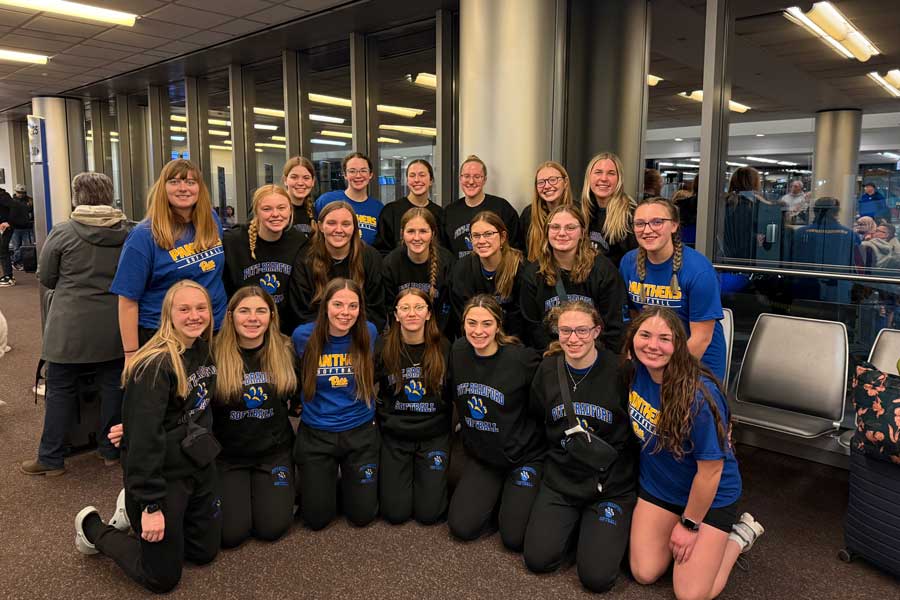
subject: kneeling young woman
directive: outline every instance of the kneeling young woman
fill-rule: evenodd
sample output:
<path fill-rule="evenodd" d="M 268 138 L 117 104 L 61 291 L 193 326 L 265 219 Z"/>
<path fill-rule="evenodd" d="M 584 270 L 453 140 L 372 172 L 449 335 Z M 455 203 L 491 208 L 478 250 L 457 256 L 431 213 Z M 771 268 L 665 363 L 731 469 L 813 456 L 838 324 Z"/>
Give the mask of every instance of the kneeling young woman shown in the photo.
<path fill-rule="evenodd" d="M 730 439 L 729 414 L 723 393 L 712 372 L 689 351 L 686 333 L 677 314 L 670 309 L 649 306 L 632 321 L 626 343 L 634 364 L 634 372 L 629 399 L 633 429 L 641 442 L 639 499 L 633 517 L 630 541 L 630 561 L 632 574 L 639 583 L 648 584 L 657 580 L 674 560 L 673 581 L 677 598 L 712 598 L 721 593 L 740 553 L 748 551 L 764 530 L 747 512 L 737 519 L 737 505 L 742 489 L 741 479 Z"/>
<path fill-rule="evenodd" d="M 223 504 L 222 547 L 236 547 L 249 537 L 270 541 L 276 540 L 286 532 L 293 519 L 294 487 L 293 463 L 290 455 L 294 434 L 288 418 L 288 405 L 296 390 L 295 356 L 289 339 L 280 333 L 278 312 L 273 298 L 260 287 L 251 285 L 240 288 L 230 300 L 223 325 L 217 336 L 214 351 L 217 368 L 217 383 L 213 398 L 214 432 L 223 449 L 218 461 Z"/>
<path fill-rule="evenodd" d="M 114 516 L 106 526 L 94 506 L 85 507 L 75 518 L 77 549 L 84 554 L 102 553 L 113 558 L 126 574 L 149 590 L 158 593 L 170 592 L 180 580 L 183 559 L 198 564 L 210 563 L 217 555 L 220 543 L 221 503 L 216 493 L 217 482 L 215 465 L 216 445 L 210 433 L 211 417 L 208 408 L 216 377 L 209 345 L 212 338 L 212 311 L 210 298 L 204 287 L 190 280 L 181 280 L 170 288 L 163 299 L 159 329 L 126 365 L 123 375 L 124 386 L 122 451 L 125 488 L 119 496 Z M 127 535 L 128 528 L 133 528 L 136 536 Z"/>
<path fill-rule="evenodd" d="M 532 506 L 540 485 L 546 445 L 536 412 L 530 411 L 529 394 L 532 379 L 540 361 L 539 353 L 521 345 L 517 338 L 505 335 L 502 328 L 503 312 L 496 299 L 480 293 L 467 302 L 462 312 L 465 337 L 458 339 L 452 347 L 448 379 L 449 393 L 458 411 L 466 460 L 461 477 L 450 504 L 448 522 L 451 534 L 464 541 L 474 540 L 490 529 L 493 515 L 499 506 L 499 528 L 503 544 L 511 550 L 521 551 Z"/>
<path fill-rule="evenodd" d="M 524 558 L 529 569 L 536 572 L 551 572 L 561 565 L 567 552 L 577 539 L 576 557 L 578 577 L 584 586 L 594 592 L 607 592 L 614 584 L 628 543 L 631 519 L 637 496 L 634 476 L 637 462 L 637 448 L 632 436 L 628 408 L 628 387 L 617 354 L 597 342 L 602 330 L 602 321 L 596 309 L 585 301 L 569 301 L 551 311 L 551 323 L 559 338 L 552 343 L 532 382 L 531 398 L 543 411 L 549 448 L 542 484 L 533 507 L 525 539 Z M 579 425 L 584 431 L 566 433 Z"/>
<path fill-rule="evenodd" d="M 361 287 L 351 279 L 335 278 L 325 286 L 316 321 L 298 326 L 293 335 L 294 348 L 300 357 L 302 404 L 301 421 L 293 451 L 295 461 L 300 467 L 301 514 L 308 527 L 314 530 L 322 529 L 335 518 L 337 511 L 337 478 L 340 469 L 343 512 L 355 526 L 365 526 L 375 518 L 378 510 L 378 491 L 379 434 L 375 424 L 374 346 L 377 332 L 375 326 L 367 320 Z"/>

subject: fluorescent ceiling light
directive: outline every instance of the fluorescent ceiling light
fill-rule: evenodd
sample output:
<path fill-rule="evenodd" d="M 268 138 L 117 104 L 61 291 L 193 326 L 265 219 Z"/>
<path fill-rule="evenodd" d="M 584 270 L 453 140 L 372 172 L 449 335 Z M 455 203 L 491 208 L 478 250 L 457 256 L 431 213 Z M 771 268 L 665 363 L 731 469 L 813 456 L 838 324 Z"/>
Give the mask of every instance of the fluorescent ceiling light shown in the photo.
<path fill-rule="evenodd" d="M 652 87 L 657 85 L 659 82 L 665 80 L 661 77 L 650 74 L 648 74 L 647 79 L 647 84 Z"/>
<path fill-rule="evenodd" d="M 884 79 L 889 83 L 895 87 L 900 88 L 900 69 L 894 69 L 885 74 Z"/>
<path fill-rule="evenodd" d="M 320 131 L 321 135 L 329 137 L 336 137 L 343 138 L 352 139 L 352 133 L 346 132 L 337 131 L 329 130 L 324 130 Z"/>
<path fill-rule="evenodd" d="M 777 161 L 778 166 L 779 165 L 788 166 L 796 166 L 799 164 L 798 163 L 787 161 Z"/>
<path fill-rule="evenodd" d="M 381 129 L 406 133 L 428 137 L 436 137 L 437 133 L 436 128 L 431 127 L 396 125 L 385 125 L 383 124 L 378 126 Z"/>
<path fill-rule="evenodd" d="M 341 146 L 346 146 L 347 143 L 334 140 L 321 139 L 317 138 L 313 138 L 309 141 L 314 144 L 324 145 Z"/>
<path fill-rule="evenodd" d="M 265 142 L 259 142 L 254 145 L 257 147 L 265 148 L 286 149 L 286 145 L 284 144 L 273 143 Z"/>
<path fill-rule="evenodd" d="M 336 117 L 314 114 L 309 114 L 309 120 L 313 121 L 337 124 L 343 124 L 345 121 L 345 119 Z"/>
<path fill-rule="evenodd" d="M 225 130 L 219 130 L 211 129 L 207 131 L 210 135 L 222 137 L 228 137 L 230 134 L 230 132 Z"/>
<path fill-rule="evenodd" d="M 0 60 L 5 60 L 9 61 L 22 62 L 34 64 L 47 64 L 49 57 L 44 55 L 23 52 L 3 49 L 0 49 Z"/>
<path fill-rule="evenodd" d="M 286 142 L 286 137 L 284 136 L 274 135 L 270 137 L 273 141 Z"/>
<path fill-rule="evenodd" d="M 174 114 L 170 114 L 170 120 L 178 122 L 186 123 L 188 118 L 184 115 Z"/>
<path fill-rule="evenodd" d="M 690 161 L 697 162 L 697 163 L 701 162 L 701 159 L 699 158 L 689 158 Z"/>
<path fill-rule="evenodd" d="M 186 133 L 187 132 L 187 128 L 182 126 L 170 126 L 170 131 L 182 133 Z"/>
<path fill-rule="evenodd" d="M 120 141 L 116 138 L 113 138 L 109 141 L 112 143 L 117 143 Z"/>
<path fill-rule="evenodd" d="M 229 145 L 233 145 L 233 144 L 232 140 L 228 139 L 224 140 L 223 139 L 223 143 Z"/>
<path fill-rule="evenodd" d="M 879 154 L 883 156 L 897 160 L 900 160 L 900 154 L 895 153 L 891 152 L 880 152 Z"/>
<path fill-rule="evenodd" d="M 263 124 L 255 123 L 254 125 L 254 129 L 260 130 L 273 131 L 277 131 L 279 126 L 267 124 Z"/>
<path fill-rule="evenodd" d="M 701 103 L 703 99 L 703 90 L 694 90 L 689 94 L 686 92 L 680 92 L 678 95 Z M 751 107 L 747 105 L 731 100 L 729 102 L 729 109 L 734 112 L 744 113 L 751 109 Z"/>
<path fill-rule="evenodd" d="M 690 163 L 675 163 L 675 165 L 674 166 L 682 168 L 697 168 L 698 165 Z"/>
<path fill-rule="evenodd" d="M 10 6 L 65 15 L 119 25 L 133 27 L 138 16 L 134 14 L 62 0 L 0 0 L 0 5 Z"/>
<path fill-rule="evenodd" d="M 111 137 L 118 137 L 119 135 L 120 134 L 116 131 L 110 131 L 110 133 L 109 133 Z"/>
<path fill-rule="evenodd" d="M 421 109 L 409 108 L 397 106 L 378 104 L 376 109 L 380 112 L 392 114 L 409 118 L 416 117 L 422 115 L 425 111 Z"/>
<path fill-rule="evenodd" d="M 778 162 L 777 160 L 766 158 L 751 156 L 745 156 L 744 158 L 748 160 L 770 164 L 777 164 Z"/>
<path fill-rule="evenodd" d="M 900 89 L 899 89 L 890 83 L 884 78 L 876 72 L 872 72 L 868 74 L 868 77 L 872 79 L 887 91 L 894 97 L 900 97 Z"/>
<path fill-rule="evenodd" d="M 871 56 L 881 54 L 880 50 L 860 31 L 831 3 L 823 1 L 814 3 L 810 11 L 804 14 L 799 7 L 790 7 L 783 14 L 789 20 L 803 27 L 827 43 L 840 54 L 847 58 L 855 58 L 862 62 L 868 61 Z"/>
<path fill-rule="evenodd" d="M 380 143 L 398 144 L 402 143 L 401 140 L 393 138 L 387 137 L 378 137 L 377 140 Z"/>
<path fill-rule="evenodd" d="M 268 116 L 280 118 L 284 118 L 285 114 L 283 110 L 259 107 L 254 107 L 253 110 L 254 114 L 265 116 Z"/>
<path fill-rule="evenodd" d="M 233 149 L 229 146 L 225 145 L 210 145 L 209 147 L 210 149 L 221 150 L 230 151 Z"/>
<path fill-rule="evenodd" d="M 231 126 L 231 122 L 226 120 L 216 119 L 208 119 L 208 124 L 218 126 L 230 127 Z"/>
<path fill-rule="evenodd" d="M 173 141 L 181 142 L 185 141 L 186 138 L 183 136 L 170 136 L 170 140 Z"/>
<path fill-rule="evenodd" d="M 352 103 L 350 99 L 321 94 L 309 93 L 308 97 L 311 102 L 346 107 L 351 107 Z"/>
<path fill-rule="evenodd" d="M 670 166 L 668 167 L 674 166 L 674 163 L 670 162 L 663 162 L 661 161 L 657 163 L 660 166 Z"/>
<path fill-rule="evenodd" d="M 740 163 L 736 162 L 726 161 L 726 165 L 730 166 L 739 167 L 747 167 L 748 165 L 744 163 Z"/>
<path fill-rule="evenodd" d="M 765 137 L 765 134 L 761 133 L 758 133 L 754 135 L 757 137 Z"/>
<path fill-rule="evenodd" d="M 683 138 L 677 137 L 673 139 L 675 140 L 673 141 L 680 142 L 684 141 Z"/>
<path fill-rule="evenodd" d="M 436 74 L 422 72 L 415 75 L 407 75 L 407 80 L 414 85 L 431 89 L 436 89 L 437 85 Z"/>

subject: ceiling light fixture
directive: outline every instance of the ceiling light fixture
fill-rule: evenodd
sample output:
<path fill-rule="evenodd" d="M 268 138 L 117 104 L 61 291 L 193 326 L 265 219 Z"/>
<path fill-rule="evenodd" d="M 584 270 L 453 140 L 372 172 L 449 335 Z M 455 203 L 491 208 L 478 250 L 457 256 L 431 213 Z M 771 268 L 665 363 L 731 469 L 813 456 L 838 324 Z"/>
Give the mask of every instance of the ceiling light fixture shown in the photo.
<path fill-rule="evenodd" d="M 218 126 L 230 127 L 231 126 L 231 122 L 227 120 L 215 119 L 208 119 L 208 124 Z"/>
<path fill-rule="evenodd" d="M 322 136 L 333 137 L 337 137 L 341 138 L 352 139 L 352 133 L 329 130 L 323 130 L 319 132 Z"/>
<path fill-rule="evenodd" d="M 689 158 L 690 161 L 697 162 L 697 163 L 701 162 L 701 159 L 699 158 Z"/>
<path fill-rule="evenodd" d="M 726 161 L 726 165 L 730 166 L 739 167 L 747 167 L 748 165 L 744 163 L 733 162 L 731 161 Z"/>
<path fill-rule="evenodd" d="M 286 136 L 274 135 L 270 138 L 274 141 L 282 142 L 286 142 Z"/>
<path fill-rule="evenodd" d="M 754 135 L 757 137 L 765 137 L 765 134 L 761 133 L 758 133 Z"/>
<path fill-rule="evenodd" d="M 376 109 L 380 112 L 411 118 L 419 116 L 425 112 L 423 109 L 418 109 L 392 105 L 378 104 Z M 319 103 L 350 108 L 352 105 L 351 99 L 320 94 L 308 93 L 309 101 Z"/>
<path fill-rule="evenodd" d="M 254 145 L 257 147 L 265 148 L 286 149 L 286 145 L 284 144 L 273 143 L 265 142 L 258 142 Z"/>
<path fill-rule="evenodd" d="M 277 131 L 279 127 L 275 125 L 255 123 L 254 125 L 254 129 L 261 130 L 273 131 Z"/>
<path fill-rule="evenodd" d="M 269 116 L 279 118 L 284 118 L 285 114 L 283 110 L 259 107 L 254 107 L 253 110 L 254 114 L 265 116 Z"/>
<path fill-rule="evenodd" d="M 0 0 L 0 5 L 9 6 L 53 13 L 130 27 L 133 27 L 139 15 L 63 0 Z"/>
<path fill-rule="evenodd" d="M 33 64 L 47 64 L 49 57 L 44 55 L 23 52 L 3 49 L 0 49 L 0 60 L 5 60 L 9 61 L 22 62 Z"/>
<path fill-rule="evenodd" d="M 703 101 L 703 90 L 695 90 L 689 93 L 685 92 L 681 92 L 677 95 L 686 98 L 699 102 Z M 734 112 L 740 113 L 744 113 L 752 109 L 750 106 L 731 100 L 729 102 L 729 109 Z"/>
<path fill-rule="evenodd" d="M 176 114 L 170 114 L 170 120 L 178 122 L 186 123 L 188 118 L 184 115 Z"/>
<path fill-rule="evenodd" d="M 900 160 L 900 154 L 895 153 L 891 152 L 880 152 L 879 154 L 888 158 L 894 159 L 896 160 Z"/>
<path fill-rule="evenodd" d="M 786 166 L 796 166 L 799 164 L 798 163 L 787 161 L 777 161 L 777 163 L 775 164 Z"/>
<path fill-rule="evenodd" d="M 660 166 L 667 166 L 669 167 L 674 166 L 674 163 L 670 162 L 663 162 L 661 161 L 657 163 L 659 167 Z"/>
<path fill-rule="evenodd" d="M 225 145 L 210 145 L 209 147 L 210 149 L 219 150 L 231 151 L 233 149 L 229 146 Z"/>
<path fill-rule="evenodd" d="M 787 19 L 803 27 L 830 45 L 833 49 L 846 58 L 855 58 L 862 62 L 866 62 L 873 56 L 881 53 L 879 49 L 861 32 L 835 7 L 829 2 L 824 1 L 814 3 L 810 11 L 806 13 L 796 6 L 787 9 L 782 13 Z"/>
<path fill-rule="evenodd" d="M 173 141 L 182 142 L 186 140 L 185 136 L 170 136 L 170 140 Z"/>
<path fill-rule="evenodd" d="M 676 142 L 680 142 L 684 141 L 683 138 L 677 137 L 673 139 Z"/>
<path fill-rule="evenodd" d="M 652 87 L 657 85 L 660 81 L 664 81 L 665 80 L 661 77 L 650 74 L 648 74 L 647 77 L 647 84 Z"/>
<path fill-rule="evenodd" d="M 309 141 L 314 144 L 324 145 L 341 146 L 346 146 L 347 143 L 334 140 L 329 140 L 317 138 L 313 138 Z"/>
<path fill-rule="evenodd" d="M 436 89 L 437 85 L 436 75 L 431 73 L 422 72 L 415 75 L 407 75 L 407 80 L 414 85 L 431 89 Z"/>
<path fill-rule="evenodd" d="M 335 106 L 347 107 L 351 107 L 352 103 L 350 99 L 321 94 L 309 93 L 308 97 L 310 101 L 322 104 L 327 104 Z"/>
<path fill-rule="evenodd" d="M 406 133 L 428 137 L 436 137 L 437 133 L 436 128 L 431 127 L 396 125 L 387 125 L 383 124 L 378 126 L 381 129 Z"/>
<path fill-rule="evenodd" d="M 187 132 L 187 128 L 182 126 L 170 126 L 170 131 L 181 133 L 185 133 Z"/>
<path fill-rule="evenodd" d="M 873 80 L 883 88 L 890 94 L 895 97 L 900 97 L 900 89 L 894 85 L 893 85 L 883 77 L 876 72 L 868 73 L 868 77 Z"/>
<path fill-rule="evenodd" d="M 675 165 L 674 166 L 682 168 L 689 168 L 694 169 L 692 168 L 697 168 L 698 164 L 688 163 L 675 163 Z"/>
<path fill-rule="evenodd" d="M 387 137 L 378 137 L 377 140 L 379 143 L 398 144 L 402 143 L 401 140 L 393 138 Z"/>
<path fill-rule="evenodd" d="M 773 159 L 751 156 L 745 156 L 744 158 L 748 160 L 770 164 L 778 164 L 779 161 Z"/>
<path fill-rule="evenodd" d="M 343 124 L 345 121 L 345 119 L 336 117 L 314 114 L 310 114 L 308 118 L 312 121 L 337 124 Z"/>
<path fill-rule="evenodd" d="M 886 81 L 895 87 L 900 88 L 900 69 L 894 69 L 887 72 L 884 77 Z"/>
<path fill-rule="evenodd" d="M 222 137 L 228 137 L 230 134 L 230 132 L 225 130 L 219 130 L 211 129 L 207 131 L 210 135 Z"/>

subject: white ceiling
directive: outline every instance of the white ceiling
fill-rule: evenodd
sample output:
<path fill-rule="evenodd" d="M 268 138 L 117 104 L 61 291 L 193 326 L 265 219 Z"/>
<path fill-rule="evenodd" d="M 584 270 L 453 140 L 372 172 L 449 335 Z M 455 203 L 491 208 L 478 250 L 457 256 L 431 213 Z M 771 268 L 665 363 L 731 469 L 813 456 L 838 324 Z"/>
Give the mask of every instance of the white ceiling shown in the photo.
<path fill-rule="evenodd" d="M 0 60 L 0 111 L 28 102 L 32 96 L 58 93 L 143 67 L 342 4 L 348 0 L 103 0 L 81 0 L 103 7 L 137 14 L 141 17 L 133 27 L 111 26 L 94 21 L 25 9 L 0 7 L 0 48 L 48 55 L 52 57 L 47 65 L 31 65 Z"/>

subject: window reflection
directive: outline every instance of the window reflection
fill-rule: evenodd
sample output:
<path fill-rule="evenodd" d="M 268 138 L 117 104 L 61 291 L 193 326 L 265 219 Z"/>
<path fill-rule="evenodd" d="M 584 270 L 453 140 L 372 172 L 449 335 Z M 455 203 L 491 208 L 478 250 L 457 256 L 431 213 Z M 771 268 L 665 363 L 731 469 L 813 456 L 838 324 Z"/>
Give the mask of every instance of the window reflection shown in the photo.
<path fill-rule="evenodd" d="M 164 157 L 166 161 L 178 158 L 190 159 L 187 140 L 187 130 L 188 124 L 185 106 L 185 87 L 184 80 L 168 83 L 167 89 L 168 109 L 170 124 L 170 130 L 164 138 L 165 148 L 165 153 Z"/>
<path fill-rule="evenodd" d="M 307 90 L 309 111 L 308 117 L 309 131 L 310 157 L 315 166 L 318 189 L 316 196 L 329 191 L 346 189 L 346 184 L 341 171 L 341 162 L 344 156 L 352 151 L 352 124 L 350 104 L 351 94 L 350 52 L 348 42 L 341 42 L 304 51 L 301 59 L 305 65 L 305 69 L 301 70 L 302 88 Z"/>
<path fill-rule="evenodd" d="M 247 114 L 252 116 L 252 128 L 248 128 L 249 135 L 248 146 L 254 148 L 256 169 L 254 173 L 248 173 L 248 184 L 252 189 L 269 183 L 281 183 L 281 171 L 287 157 L 285 127 L 282 64 L 279 59 L 243 68 L 245 95 L 245 101 L 253 107 Z"/>
<path fill-rule="evenodd" d="M 211 200 L 221 216 L 225 214 L 229 205 L 234 212 L 235 202 L 234 164 L 230 138 L 231 114 L 229 92 L 229 81 L 227 72 L 223 71 L 207 75 L 203 79 L 203 86 L 206 91 L 208 114 L 207 130 L 225 132 L 224 136 L 220 134 L 211 134 L 206 137 L 209 156 L 209 173 Z"/>

